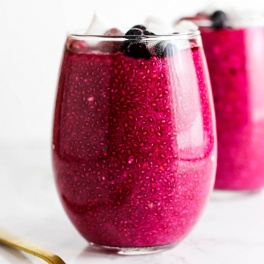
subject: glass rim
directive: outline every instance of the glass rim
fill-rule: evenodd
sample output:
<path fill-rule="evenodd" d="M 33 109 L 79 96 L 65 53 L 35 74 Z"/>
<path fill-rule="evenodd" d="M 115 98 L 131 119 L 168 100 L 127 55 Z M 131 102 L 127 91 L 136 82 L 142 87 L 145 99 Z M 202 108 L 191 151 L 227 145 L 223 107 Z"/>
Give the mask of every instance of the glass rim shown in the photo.
<path fill-rule="evenodd" d="M 156 40 L 163 39 L 161 40 L 191 39 L 200 36 L 200 31 L 201 30 L 197 29 L 195 30 L 191 30 L 183 32 L 176 32 L 172 34 L 154 35 L 147 35 L 139 36 L 139 40 L 158 41 Z M 82 40 L 88 38 L 106 40 L 110 41 L 114 41 L 135 40 L 137 36 L 131 35 L 108 36 L 104 35 L 92 35 L 83 33 L 79 33 L 75 31 L 67 33 L 66 37 L 71 39 Z"/>

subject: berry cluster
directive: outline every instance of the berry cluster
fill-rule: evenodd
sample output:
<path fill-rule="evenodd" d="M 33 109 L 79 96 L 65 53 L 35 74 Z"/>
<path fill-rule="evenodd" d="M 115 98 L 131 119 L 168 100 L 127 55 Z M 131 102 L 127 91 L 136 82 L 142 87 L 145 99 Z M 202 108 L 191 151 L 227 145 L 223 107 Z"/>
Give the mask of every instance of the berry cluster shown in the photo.
<path fill-rule="evenodd" d="M 124 34 L 123 32 L 116 28 L 110 28 L 105 32 L 104 36 L 111 36 L 113 37 L 122 36 L 126 39 L 123 41 L 111 41 L 105 40 L 101 41 L 94 47 L 90 46 L 86 41 L 82 40 L 78 40 L 68 39 L 66 46 L 67 49 L 76 53 L 85 53 L 91 51 L 100 51 L 100 52 L 112 54 L 120 52 L 124 53 L 126 56 L 135 58 L 136 59 L 149 59 L 152 57 L 165 58 L 163 57 L 171 56 L 175 53 L 176 49 L 175 45 L 170 42 L 166 41 L 161 41 L 149 40 L 149 37 L 156 35 L 152 32 L 151 32 L 143 25 L 135 25 Z"/>
<path fill-rule="evenodd" d="M 162 41 L 153 46 L 148 47 L 148 42 L 146 36 L 151 36 L 156 35 L 152 32 L 148 31 L 146 27 L 143 25 L 136 25 L 126 32 L 125 37 L 126 35 L 129 39 L 125 40 L 122 46 L 122 52 L 127 56 L 129 56 L 137 59 L 140 58 L 149 59 L 153 56 L 155 56 L 161 58 L 172 55 L 175 48 L 172 44 L 167 43 L 166 41 Z"/>

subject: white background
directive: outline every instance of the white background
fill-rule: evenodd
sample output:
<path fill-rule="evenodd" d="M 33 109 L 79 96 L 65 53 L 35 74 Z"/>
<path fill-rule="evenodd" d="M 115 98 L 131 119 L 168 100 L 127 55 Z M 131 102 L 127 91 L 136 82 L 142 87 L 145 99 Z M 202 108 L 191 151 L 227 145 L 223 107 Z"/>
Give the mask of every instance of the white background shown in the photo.
<path fill-rule="evenodd" d="M 124 1 L 114 0 L 24 0 L 0 0 L 0 102 L 0 143 L 13 144 L 23 141 L 44 141 L 48 147 L 51 137 L 52 117 L 59 69 L 63 46 L 67 30 L 87 27 L 95 9 L 99 10 L 103 16 L 112 22 L 113 26 L 117 26 L 121 23 L 126 23 L 128 27 L 144 21 L 146 15 L 152 15 L 157 16 L 170 22 L 183 15 L 193 14 L 211 4 L 213 1 L 203 0 L 152 0 L 148 1 L 144 0 Z M 249 1 L 233 0 L 232 5 L 239 7 L 264 9 L 262 0 L 256 1 Z M 221 0 L 221 3 L 230 3 L 230 0 Z"/>

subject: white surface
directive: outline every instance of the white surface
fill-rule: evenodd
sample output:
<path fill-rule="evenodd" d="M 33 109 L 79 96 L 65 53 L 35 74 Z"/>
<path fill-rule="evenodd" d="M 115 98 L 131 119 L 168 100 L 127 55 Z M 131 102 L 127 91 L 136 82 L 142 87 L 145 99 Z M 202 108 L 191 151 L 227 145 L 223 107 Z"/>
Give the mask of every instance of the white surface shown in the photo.
<path fill-rule="evenodd" d="M 100 253 L 91 249 L 86 242 L 75 230 L 64 213 L 58 199 L 53 180 L 50 158 L 50 145 L 33 143 L 12 145 L 5 143 L 0 143 L 0 173 L 1 177 L 0 192 L 0 227 L 5 228 L 60 255 L 67 264 L 85 264 L 89 263 L 106 264 L 114 263 L 119 264 L 240 264 L 264 264 L 264 192 L 252 195 L 229 198 L 217 198 L 213 195 L 201 219 L 189 236 L 174 249 L 161 253 L 145 256 L 125 257 Z M 8 264 L 45 263 L 36 258 L 0 245 L 0 264 Z"/>
<path fill-rule="evenodd" d="M 156 0 L 147 1 L 143 0 L 124 1 L 116 0 L 91 0 L 87 1 L 81 0 L 22 0 L 0 0 L 0 88 L 1 92 L 0 101 L 0 140 L 14 141 L 38 139 L 49 141 L 55 93 L 61 56 L 66 33 L 70 30 L 82 28 L 86 28 L 91 20 L 94 10 L 98 9 L 105 18 L 113 21 L 113 26 L 125 25 L 130 26 L 143 22 L 146 16 L 152 15 L 170 22 L 181 16 L 192 14 L 213 2 L 219 3 L 219 0 L 190 0 L 186 1 Z M 255 8 L 259 11 L 264 11 L 264 0 L 247 1 L 235 0 L 221 0 L 221 5 L 228 3 L 238 7 Z"/>

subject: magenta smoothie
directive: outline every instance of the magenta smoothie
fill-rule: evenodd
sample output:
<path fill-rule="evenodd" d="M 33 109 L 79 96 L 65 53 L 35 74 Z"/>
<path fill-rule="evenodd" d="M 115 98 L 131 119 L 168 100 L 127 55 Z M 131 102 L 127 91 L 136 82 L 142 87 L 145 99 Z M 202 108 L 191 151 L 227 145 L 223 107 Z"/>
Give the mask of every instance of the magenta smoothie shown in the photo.
<path fill-rule="evenodd" d="M 212 83 L 217 124 L 218 146 L 218 164 L 215 188 L 220 189 L 243 190 L 255 190 L 264 187 L 264 168 L 263 164 L 264 158 L 264 80 L 263 72 L 264 66 L 264 27 L 258 28 L 226 29 L 216 31 L 208 30 L 202 30 L 202 36 Z"/>
<path fill-rule="evenodd" d="M 53 162 L 58 190 L 64 207 L 73 224 L 87 240 L 101 246 L 120 247 L 151 247 L 175 244 L 188 234 L 201 214 L 213 184 L 215 168 L 215 139 L 211 100 L 203 54 L 199 44 L 191 46 L 189 39 L 182 42 L 190 44 L 185 48 L 179 48 L 175 45 L 168 45 L 160 49 L 161 42 L 147 50 L 143 46 L 128 49 L 131 40 L 124 40 L 120 51 L 108 52 L 105 48 L 91 49 L 81 42 L 66 48 L 62 64 L 55 112 L 53 146 Z"/>
<path fill-rule="evenodd" d="M 263 72 L 264 66 L 264 26 L 238 26 L 239 21 L 232 21 L 232 17 L 225 17 L 221 11 L 217 11 L 211 17 L 212 22 L 211 26 L 204 26 L 200 27 L 212 85 L 217 125 L 218 149 L 218 162 L 215 186 L 216 189 L 237 190 L 256 190 L 264 187 L 264 168 L 263 164 L 264 158 L 264 80 Z M 206 22 L 206 18 L 201 13 L 197 18 L 197 22 L 201 21 Z M 231 26 L 236 22 L 236 27 Z"/>

